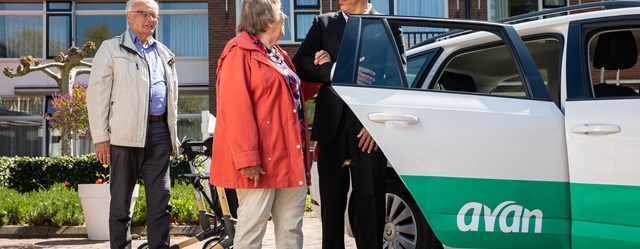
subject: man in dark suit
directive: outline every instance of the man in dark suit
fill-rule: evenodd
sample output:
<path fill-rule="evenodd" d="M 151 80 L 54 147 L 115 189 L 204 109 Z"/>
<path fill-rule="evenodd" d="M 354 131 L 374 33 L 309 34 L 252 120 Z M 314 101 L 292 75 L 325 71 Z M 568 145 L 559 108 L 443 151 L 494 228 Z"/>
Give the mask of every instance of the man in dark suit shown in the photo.
<path fill-rule="evenodd" d="M 318 171 L 322 210 L 321 211 L 323 238 L 323 249 L 336 248 L 344 248 L 344 213 L 347 202 L 347 193 L 351 182 L 352 190 L 349 206 L 350 220 L 358 248 L 381 248 L 385 213 L 385 188 L 387 160 L 373 139 L 349 108 L 330 87 L 337 58 L 348 15 L 353 14 L 378 14 L 366 0 L 340 0 L 340 11 L 317 16 L 294 58 L 293 61 L 299 76 L 303 80 L 313 82 L 308 84 L 322 84 L 316 99 L 312 139 L 318 142 Z M 372 70 L 361 68 L 357 84 L 372 84 L 377 78 Z"/>

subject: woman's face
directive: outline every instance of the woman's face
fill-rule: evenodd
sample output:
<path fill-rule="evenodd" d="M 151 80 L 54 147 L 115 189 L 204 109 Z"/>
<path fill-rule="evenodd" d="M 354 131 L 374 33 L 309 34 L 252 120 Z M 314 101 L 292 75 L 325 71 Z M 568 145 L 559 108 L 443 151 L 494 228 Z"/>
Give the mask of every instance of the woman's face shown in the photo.
<path fill-rule="evenodd" d="M 273 32 L 279 32 L 278 39 L 284 37 L 285 33 L 285 31 L 284 22 L 287 17 L 283 10 L 281 3 L 278 2 L 275 6 L 276 10 L 274 11 L 277 13 L 276 18 L 277 18 L 275 22 L 271 24 L 274 27 L 270 28 Z"/>

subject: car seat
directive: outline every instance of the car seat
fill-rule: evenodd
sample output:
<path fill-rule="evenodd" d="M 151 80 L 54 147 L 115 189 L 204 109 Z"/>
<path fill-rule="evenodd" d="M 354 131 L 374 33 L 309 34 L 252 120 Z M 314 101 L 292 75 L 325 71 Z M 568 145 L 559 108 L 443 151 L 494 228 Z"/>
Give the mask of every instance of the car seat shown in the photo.
<path fill-rule="evenodd" d="M 440 77 L 438 82 L 445 90 L 452 91 L 473 92 L 477 91 L 474 79 L 469 75 L 450 72 L 444 72 Z"/>
<path fill-rule="evenodd" d="M 601 70 L 600 84 L 594 86 L 594 91 L 595 97 L 637 96 L 639 94 L 636 91 L 628 87 L 619 85 L 620 70 L 632 68 L 636 64 L 638 55 L 636 43 L 633 33 L 628 30 L 624 31 L 619 31 L 603 33 L 599 35 L 595 48 L 593 63 L 593 67 Z M 604 70 L 617 70 L 616 79 L 616 85 L 612 85 L 604 83 Z"/>

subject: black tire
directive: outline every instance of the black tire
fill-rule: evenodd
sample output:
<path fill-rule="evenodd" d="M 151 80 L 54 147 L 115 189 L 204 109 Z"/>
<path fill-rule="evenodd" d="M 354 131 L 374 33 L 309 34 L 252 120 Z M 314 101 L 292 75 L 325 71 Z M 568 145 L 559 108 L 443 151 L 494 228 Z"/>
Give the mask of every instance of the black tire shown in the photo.
<path fill-rule="evenodd" d="M 203 249 L 210 249 L 214 247 L 220 240 L 220 237 L 216 236 L 206 241 L 202 248 Z"/>
<path fill-rule="evenodd" d="M 148 242 L 146 242 L 142 244 L 137 247 L 137 249 L 149 249 Z"/>
<path fill-rule="evenodd" d="M 404 185 L 396 180 L 388 180 L 386 186 L 386 210 L 385 225 L 383 237 L 383 249 L 434 249 L 443 248 L 441 243 L 437 239 L 414 200 Z"/>

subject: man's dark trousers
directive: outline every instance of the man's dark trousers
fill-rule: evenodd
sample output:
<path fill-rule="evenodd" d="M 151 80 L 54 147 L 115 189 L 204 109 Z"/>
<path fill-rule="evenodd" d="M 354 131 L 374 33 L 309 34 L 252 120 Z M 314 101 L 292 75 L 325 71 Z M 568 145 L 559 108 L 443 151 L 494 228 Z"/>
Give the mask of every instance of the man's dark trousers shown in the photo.
<path fill-rule="evenodd" d="M 111 198 L 109 220 L 110 244 L 112 248 L 131 248 L 131 236 L 130 232 L 131 220 L 130 208 L 132 192 L 139 174 L 143 176 L 146 198 L 148 215 L 147 220 L 147 229 L 149 248 L 169 248 L 169 235 L 171 215 L 170 194 L 169 156 L 172 150 L 171 139 L 166 121 L 158 121 L 154 122 L 148 122 L 146 144 L 146 148 L 141 148 L 117 146 L 111 145 L 111 161 L 110 184 Z"/>
<path fill-rule="evenodd" d="M 350 181 L 353 189 L 349 200 L 349 214 L 350 223 L 358 248 L 369 249 L 382 248 L 382 237 L 384 226 L 385 208 L 385 188 L 387 161 L 380 149 L 371 153 L 363 152 L 358 147 L 359 140 L 356 136 L 363 127 L 352 112 L 345 106 L 337 133 L 331 141 L 318 143 L 318 168 L 321 203 L 321 214 L 323 230 L 323 249 L 344 249 L 344 212 L 347 201 L 347 195 Z M 350 165 L 343 165 L 347 159 Z"/>

